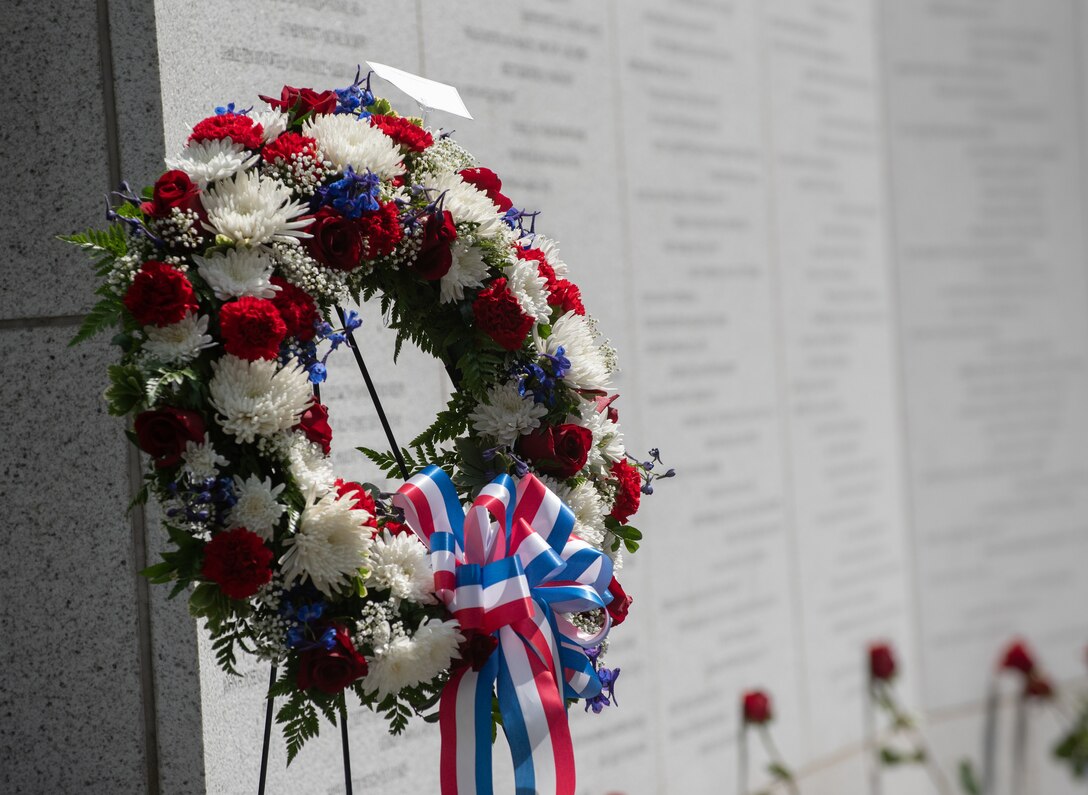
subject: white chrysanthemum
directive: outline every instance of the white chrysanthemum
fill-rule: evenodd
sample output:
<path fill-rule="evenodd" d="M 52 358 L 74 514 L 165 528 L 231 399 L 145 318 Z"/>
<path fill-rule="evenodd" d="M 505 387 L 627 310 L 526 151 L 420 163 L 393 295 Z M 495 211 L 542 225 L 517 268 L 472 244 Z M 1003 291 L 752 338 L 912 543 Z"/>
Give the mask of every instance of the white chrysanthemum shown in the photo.
<path fill-rule="evenodd" d="M 579 315 L 571 311 L 560 317 L 552 326 L 551 333 L 547 339 L 541 339 L 538 330 L 534 330 L 538 351 L 555 356 L 561 346 L 564 350 L 564 355 L 570 362 L 571 366 L 564 377 L 564 383 L 571 388 L 590 390 L 603 390 L 609 387 L 611 373 L 615 371 L 615 351 L 608 344 L 598 345 L 595 321 L 583 315 Z"/>
<path fill-rule="evenodd" d="M 361 526 L 371 515 L 364 510 L 354 510 L 352 499 L 338 499 L 334 492 L 329 492 L 319 498 L 310 492 L 300 518 L 296 534 L 285 540 L 287 550 L 280 560 L 286 584 L 309 579 L 317 589 L 329 597 L 336 588 L 351 582 L 353 577 L 364 568 L 371 543 L 369 528 Z"/>
<path fill-rule="evenodd" d="M 512 446 L 520 436 L 539 427 L 541 418 L 547 414 L 547 408 L 542 404 L 535 403 L 531 395 L 524 397 L 519 394 L 516 380 L 493 387 L 487 393 L 486 402 L 478 404 L 469 417 L 476 431 L 493 440 L 498 445 Z"/>
<path fill-rule="evenodd" d="M 549 476 L 537 475 L 540 480 L 566 504 L 571 508 L 575 515 L 576 520 L 573 534 L 597 548 L 602 548 L 606 532 L 605 518 L 609 510 L 600 494 L 591 482 L 584 481 L 572 488 Z"/>
<path fill-rule="evenodd" d="M 333 488 L 335 474 L 331 459 L 325 455 L 322 447 L 308 439 L 305 435 L 300 432 L 289 434 L 285 446 L 285 452 L 291 474 L 304 492 L 312 490 L 321 495 Z"/>
<path fill-rule="evenodd" d="M 625 459 L 625 450 L 622 433 L 618 424 L 611 422 L 605 412 L 599 412 L 593 401 L 583 401 L 580 407 L 580 419 L 577 423 L 590 430 L 593 435 L 593 443 L 587 458 L 587 465 L 596 475 L 603 475 L 609 470 L 612 464 Z"/>
<path fill-rule="evenodd" d="M 304 134 L 315 139 L 326 160 L 331 162 L 336 170 L 344 171 L 350 164 L 356 172 L 363 172 L 368 169 L 383 179 L 388 180 L 404 172 L 400 149 L 391 138 L 365 120 L 360 120 L 350 114 L 325 115 L 321 113 L 307 121 L 304 128 Z"/>
<path fill-rule="evenodd" d="M 294 237 L 310 237 L 300 229 L 312 223 L 309 218 L 299 218 L 307 212 L 307 205 L 292 199 L 291 188 L 274 179 L 263 177 L 255 170 L 238 174 L 232 179 L 219 182 L 203 193 L 201 197 L 208 219 L 207 225 L 217 233 L 238 243 L 253 246 L 274 241 L 284 241 Z"/>
<path fill-rule="evenodd" d="M 189 143 L 176 158 L 166 158 L 165 162 L 168 168 L 182 170 L 197 184 L 203 186 L 211 182 L 224 179 L 255 164 L 259 158 L 255 153 L 251 155 L 245 147 L 227 138 Z"/>
<path fill-rule="evenodd" d="M 211 257 L 193 256 L 199 274 L 213 291 L 218 299 L 224 301 L 237 297 L 248 296 L 270 300 L 280 288 L 270 282 L 276 264 L 267 249 L 241 246 Z"/>
<path fill-rule="evenodd" d="M 217 345 L 208 333 L 209 316 L 197 316 L 190 312 L 178 323 L 161 327 L 149 326 L 144 328 L 147 338 L 142 348 L 145 354 L 165 364 L 186 364 L 198 356 L 202 350 Z"/>
<path fill-rule="evenodd" d="M 430 681 L 442 671 L 448 669 L 452 661 L 459 657 L 458 648 L 463 641 L 458 624 L 455 620 L 442 621 L 436 618 L 430 618 L 423 621 L 412 637 L 396 634 L 389 643 L 375 648 L 375 654 L 368 658 L 368 673 L 362 684 L 367 693 L 377 693 L 380 699 L 400 691 L 404 688 Z"/>
<path fill-rule="evenodd" d="M 512 265 L 505 271 L 508 282 L 507 287 L 515 297 L 524 313 L 539 322 L 548 322 L 551 311 L 548 301 L 547 281 L 539 272 L 537 262 L 515 259 Z"/>
<path fill-rule="evenodd" d="M 482 236 L 493 236 L 504 228 L 503 215 L 487 195 L 462 179 L 459 174 L 454 172 L 437 175 L 423 175 L 422 184 L 430 191 L 430 195 L 435 199 L 442 195 L 442 209 L 451 212 L 456 223 L 466 222 L 478 224 L 478 234 Z"/>
<path fill-rule="evenodd" d="M 288 115 L 278 110 L 272 109 L 248 113 L 249 117 L 255 122 L 261 125 L 263 130 L 263 141 L 267 143 L 273 140 L 286 131 L 289 119 Z"/>
<path fill-rule="evenodd" d="M 482 287 L 490 267 L 484 261 L 480 248 L 472 245 L 472 241 L 459 238 L 452 245 L 452 257 L 450 270 L 440 279 L 440 303 L 446 303 L 464 298 L 464 287 Z"/>
<path fill-rule="evenodd" d="M 216 477 L 220 467 L 225 466 L 229 463 L 228 459 L 218 454 L 211 443 L 209 435 L 205 433 L 203 441 L 199 442 L 190 441 L 186 442 L 186 449 L 182 456 L 184 463 L 183 470 L 199 481 Z"/>
<path fill-rule="evenodd" d="M 302 414 L 310 406 L 312 390 L 305 368 L 280 369 L 275 361 L 259 360 L 249 361 L 227 354 L 213 364 L 213 375 L 209 384 L 210 402 L 218 411 L 217 418 L 224 431 L 242 442 L 252 443 L 258 436 L 269 436 L 297 425 Z"/>
<path fill-rule="evenodd" d="M 564 261 L 559 257 L 559 248 L 555 241 L 542 235 L 536 234 L 533 237 L 530 249 L 538 249 L 543 252 L 548 263 L 553 269 L 557 276 L 561 278 L 565 276 L 568 272 L 568 267 Z"/>
<path fill-rule="evenodd" d="M 244 480 L 235 475 L 234 482 L 236 501 L 230 512 L 230 527 L 243 527 L 257 534 L 266 540 L 272 540 L 274 527 L 278 522 L 287 508 L 277 500 L 285 488 L 285 484 L 273 485 L 271 478 L 267 477 L 262 481 L 258 476 L 252 475 Z"/>
<path fill-rule="evenodd" d="M 404 533 L 393 535 L 385 531 L 374 539 L 369 555 L 367 587 L 388 590 L 393 598 L 423 604 L 434 604 L 436 600 L 434 593 L 434 580 L 425 546 L 412 534 Z"/>

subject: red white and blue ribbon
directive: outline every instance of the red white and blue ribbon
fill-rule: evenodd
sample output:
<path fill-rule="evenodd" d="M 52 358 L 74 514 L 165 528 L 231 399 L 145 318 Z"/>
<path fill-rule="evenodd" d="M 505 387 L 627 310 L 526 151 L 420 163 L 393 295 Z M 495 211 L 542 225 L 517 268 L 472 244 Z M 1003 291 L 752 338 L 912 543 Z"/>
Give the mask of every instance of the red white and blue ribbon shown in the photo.
<path fill-rule="evenodd" d="M 444 795 L 492 795 L 491 727 L 493 693 L 497 691 L 504 731 L 512 752 L 517 795 L 574 795 L 575 769 L 565 698 L 593 698 L 602 687 L 585 650 L 601 643 L 611 624 L 606 610 L 602 629 L 591 635 L 578 630 L 565 616 L 605 607 L 611 600 L 612 562 L 601 552 L 571 534 L 576 522 L 572 510 L 530 473 L 516 482 L 502 474 L 484 488 L 466 512 L 448 475 L 431 465 L 405 483 L 393 498 L 409 525 L 430 549 L 436 592 L 464 629 L 495 635 L 499 645 L 478 672 L 467 666 L 453 673 L 440 701 L 441 759 L 441 790 Z"/>

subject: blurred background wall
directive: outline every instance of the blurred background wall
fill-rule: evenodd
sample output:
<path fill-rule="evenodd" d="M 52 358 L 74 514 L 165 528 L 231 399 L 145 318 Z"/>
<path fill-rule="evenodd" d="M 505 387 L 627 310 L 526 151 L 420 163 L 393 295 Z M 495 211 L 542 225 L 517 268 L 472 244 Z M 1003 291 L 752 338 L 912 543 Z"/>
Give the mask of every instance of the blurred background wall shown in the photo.
<path fill-rule="evenodd" d="M 122 518 L 140 464 L 98 398 L 111 355 L 106 342 L 64 347 L 91 301 L 90 269 L 52 236 L 102 223 L 103 194 L 121 179 L 150 184 L 193 123 L 231 100 L 244 108 L 287 83 L 325 89 L 349 84 L 360 61 L 376 60 L 458 86 L 476 120 L 428 114 L 498 173 L 517 205 L 541 210 L 537 228 L 558 241 L 590 311 L 621 352 L 620 413 L 631 452 L 657 447 L 681 475 L 645 500 L 639 523 L 648 540 L 621 575 L 636 603 L 609 656 L 622 670 L 618 710 L 572 716 L 584 795 L 733 791 L 740 692 L 762 686 L 775 697 L 775 735 L 807 795 L 865 792 L 863 700 L 866 643 L 889 640 L 900 654 L 902 699 L 923 717 L 945 768 L 979 752 L 982 703 L 998 651 L 1015 634 L 1028 638 L 1057 683 L 1083 689 L 1088 635 L 1088 296 L 1085 230 L 1087 9 L 1077 0 L 842 0 L 378 1 L 8 0 L 0 11 L 3 73 L 9 94 L 0 157 L 8 183 L 1 234 L 0 319 L 8 426 L 3 445 L 0 605 L 0 790 L 20 792 L 249 792 L 255 789 L 267 671 L 223 677 L 186 611 L 135 576 L 161 544 L 153 512 Z M 437 792 L 437 731 L 420 723 L 393 741 L 377 718 L 357 708 L 350 717 L 357 792 Z M 361 338 L 395 431 L 403 442 L 425 427 L 449 391 L 439 364 L 407 351 L 395 367 L 380 315 L 367 308 Z M 386 444 L 351 361 L 332 362 L 329 388 L 338 472 L 376 480 L 354 446 Z M 341 792 L 336 732 L 327 731 L 285 772 L 282 746 L 274 739 L 270 792 Z M 1068 775 L 1046 759 L 1059 725 L 1043 710 L 1033 719 L 1031 793 L 1073 792 Z M 887 793 L 932 792 L 918 770 L 889 774 Z M 376 84 L 405 113 L 416 109 L 393 87 Z M 500 748 L 498 788 L 512 789 Z"/>

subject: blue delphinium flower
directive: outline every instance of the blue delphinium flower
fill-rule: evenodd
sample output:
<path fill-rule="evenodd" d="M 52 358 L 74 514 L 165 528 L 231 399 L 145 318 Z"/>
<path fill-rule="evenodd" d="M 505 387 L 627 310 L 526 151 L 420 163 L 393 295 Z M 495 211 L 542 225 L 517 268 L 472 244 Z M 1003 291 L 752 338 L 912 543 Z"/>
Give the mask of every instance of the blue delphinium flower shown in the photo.
<path fill-rule="evenodd" d="M 331 206 L 347 218 L 357 219 L 365 212 L 372 212 L 381 208 L 377 200 L 380 187 L 380 178 L 368 169 L 364 174 L 356 173 L 352 167 L 348 165 L 341 179 L 319 189 L 316 198 L 323 204 Z"/>

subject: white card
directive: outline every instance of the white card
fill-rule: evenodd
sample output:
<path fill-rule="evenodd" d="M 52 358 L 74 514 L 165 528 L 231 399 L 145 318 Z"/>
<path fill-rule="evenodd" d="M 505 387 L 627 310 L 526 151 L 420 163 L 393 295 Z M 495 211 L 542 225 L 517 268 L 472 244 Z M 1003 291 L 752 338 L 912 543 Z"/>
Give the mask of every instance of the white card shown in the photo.
<path fill-rule="evenodd" d="M 386 65 L 367 61 L 368 66 L 380 77 L 388 81 L 421 104 L 424 108 L 444 111 L 469 119 L 473 119 L 455 87 L 435 81 Z"/>

